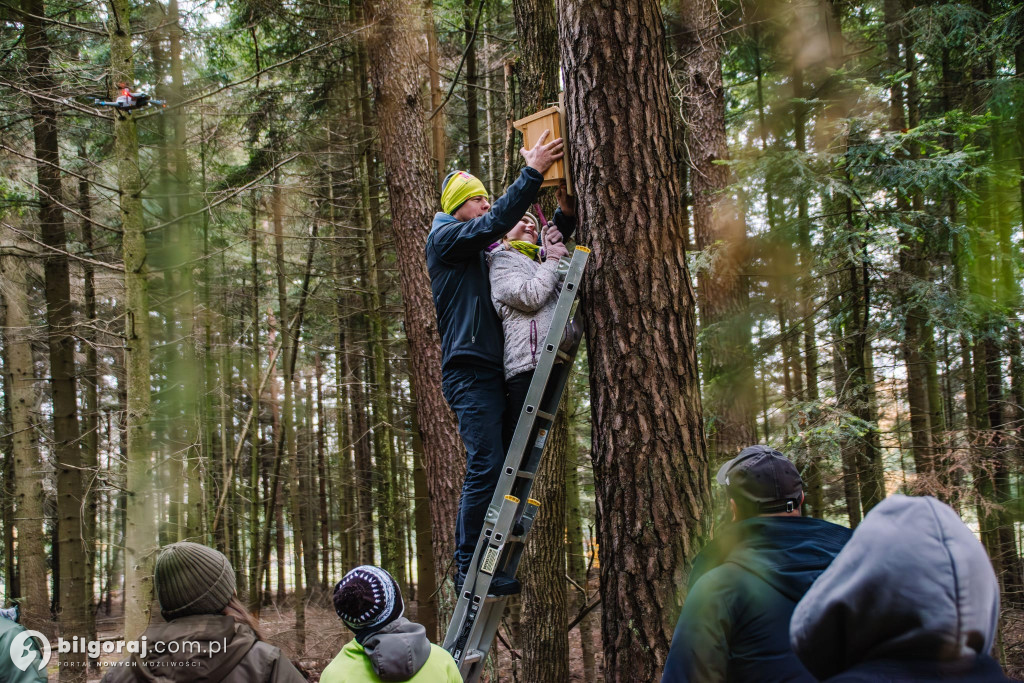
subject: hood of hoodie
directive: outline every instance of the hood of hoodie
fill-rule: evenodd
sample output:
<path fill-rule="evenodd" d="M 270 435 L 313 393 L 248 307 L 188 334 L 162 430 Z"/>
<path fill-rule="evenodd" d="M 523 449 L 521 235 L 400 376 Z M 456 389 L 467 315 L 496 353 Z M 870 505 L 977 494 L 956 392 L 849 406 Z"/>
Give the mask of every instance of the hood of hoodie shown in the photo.
<path fill-rule="evenodd" d="M 375 672 L 382 681 L 406 681 L 412 678 L 425 664 L 431 653 L 431 646 L 423 626 L 401 617 L 366 639 L 362 644 L 364 652 L 369 658 Z"/>
<path fill-rule="evenodd" d="M 440 212 L 436 212 L 430 229 L 432 231 L 443 225 L 453 222 L 458 222 L 458 220 L 448 213 Z"/>
<path fill-rule="evenodd" d="M 202 683 L 218 683 L 231 672 L 257 642 L 257 638 L 250 628 L 225 615 L 194 615 L 179 618 L 169 622 L 151 625 L 145 632 L 148 654 L 144 661 L 133 654 L 135 678 L 140 681 L 153 682 L 176 681 Z M 163 652 L 156 652 L 157 643 L 162 643 Z M 197 646 L 183 646 L 187 642 L 196 642 Z M 216 652 L 211 657 L 211 646 Z"/>
<path fill-rule="evenodd" d="M 831 563 L 850 537 L 850 529 L 811 517 L 755 517 L 729 525 L 699 555 L 690 574 L 689 583 L 690 587 L 706 572 L 726 562 L 737 565 L 757 576 L 794 602 L 799 601 L 806 591 Z"/>
<path fill-rule="evenodd" d="M 999 610 L 998 582 L 982 545 L 951 508 L 931 497 L 908 497 L 895 494 L 878 505 L 867 515 L 840 555 L 798 604 L 791 619 L 791 644 L 809 670 L 820 678 L 826 678 L 868 660 L 926 660 L 955 661 L 991 651 Z"/>

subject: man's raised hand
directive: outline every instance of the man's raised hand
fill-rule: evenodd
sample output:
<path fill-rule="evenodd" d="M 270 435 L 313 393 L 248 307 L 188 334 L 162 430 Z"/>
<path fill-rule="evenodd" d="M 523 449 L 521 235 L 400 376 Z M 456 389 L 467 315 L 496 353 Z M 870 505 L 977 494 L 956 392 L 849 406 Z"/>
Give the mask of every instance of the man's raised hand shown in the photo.
<path fill-rule="evenodd" d="M 550 130 L 545 130 L 541 135 L 532 149 L 528 150 L 523 146 L 520 151 L 528 166 L 543 174 L 551 167 L 553 163 L 563 157 L 563 139 L 559 138 L 545 144 L 545 141 L 550 134 Z"/>

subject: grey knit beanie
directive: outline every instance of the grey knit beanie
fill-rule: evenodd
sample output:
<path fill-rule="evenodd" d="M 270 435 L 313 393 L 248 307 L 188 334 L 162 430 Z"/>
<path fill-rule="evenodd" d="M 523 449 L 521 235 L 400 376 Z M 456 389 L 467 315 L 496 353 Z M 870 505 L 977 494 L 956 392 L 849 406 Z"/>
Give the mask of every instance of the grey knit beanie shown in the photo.
<path fill-rule="evenodd" d="M 155 585 L 163 618 L 170 620 L 188 615 L 205 614 L 216 614 L 222 612 L 236 592 L 235 574 L 229 560 L 219 551 L 200 544 L 189 542 L 178 542 L 163 548 L 155 563 Z"/>

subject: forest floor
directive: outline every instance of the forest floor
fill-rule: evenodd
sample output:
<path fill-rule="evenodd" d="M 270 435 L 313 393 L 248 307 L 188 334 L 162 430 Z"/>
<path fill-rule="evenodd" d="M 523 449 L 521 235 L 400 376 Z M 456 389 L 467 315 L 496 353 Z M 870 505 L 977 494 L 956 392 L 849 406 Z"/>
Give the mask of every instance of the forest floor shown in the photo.
<path fill-rule="evenodd" d="M 283 650 L 292 661 L 301 665 L 311 681 L 319 681 L 320 673 L 352 637 L 351 633 L 341 622 L 332 607 L 310 603 L 306 610 L 306 646 L 301 655 L 295 651 L 294 613 L 290 607 L 280 608 L 276 605 L 265 606 L 260 616 L 260 626 L 267 641 Z M 496 647 L 498 661 L 489 667 L 490 676 L 484 675 L 484 683 L 525 683 L 518 652 L 513 656 L 508 647 L 499 641 Z M 123 630 L 123 613 L 119 600 L 114 600 L 110 616 L 101 610 L 97 618 L 98 637 L 102 639 L 120 636 Z M 585 678 L 579 628 L 574 628 L 569 634 L 571 683 L 593 683 Z M 596 674 L 594 681 L 603 681 L 602 667 L 603 659 L 600 654 L 600 605 L 591 612 L 594 623 L 594 649 L 597 653 L 595 666 Z M 416 621 L 417 603 L 410 600 L 407 606 L 407 617 Z M 99 681 L 105 671 L 101 668 L 90 675 L 89 682 Z M 56 680 L 58 668 L 52 659 L 49 671 L 52 680 Z M 117 661 L 117 656 L 103 656 L 101 662 Z M 502 628 L 502 637 L 507 641 L 508 637 Z"/>
<path fill-rule="evenodd" d="M 261 615 L 261 627 L 268 642 L 282 648 L 291 659 L 300 663 L 312 681 L 319 681 L 320 672 L 353 636 L 340 621 L 332 608 L 311 603 L 306 609 L 306 647 L 301 656 L 296 656 L 294 636 L 294 613 L 290 608 L 280 609 L 275 605 L 265 607 Z M 1003 639 L 1007 675 L 1016 680 L 1024 680 L 1024 610 L 1009 610 L 1003 613 Z M 490 676 L 482 678 L 487 683 L 525 683 L 519 653 L 513 655 L 505 644 L 500 641 L 496 644 L 497 661 L 489 667 Z M 584 677 L 579 627 L 570 631 L 570 683 L 593 683 Z M 114 604 L 111 616 L 100 612 L 97 622 L 100 638 L 120 635 L 123 625 L 123 617 L 119 604 Z M 600 605 L 593 611 L 596 660 L 594 681 L 603 681 L 603 659 L 600 653 Z M 408 617 L 416 619 L 416 602 L 411 600 L 407 607 Z M 57 667 L 52 662 L 49 670 L 52 680 L 56 680 Z M 90 682 L 99 681 L 102 674 L 102 669 L 89 678 Z M 104 656 L 101 661 L 117 659 Z M 502 637 L 508 639 L 503 628 Z"/>

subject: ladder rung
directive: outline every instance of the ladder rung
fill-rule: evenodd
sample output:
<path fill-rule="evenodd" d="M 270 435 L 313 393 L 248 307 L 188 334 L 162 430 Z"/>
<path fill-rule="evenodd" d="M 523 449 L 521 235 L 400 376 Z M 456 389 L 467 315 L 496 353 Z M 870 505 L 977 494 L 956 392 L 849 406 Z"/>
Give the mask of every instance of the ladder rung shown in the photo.
<path fill-rule="evenodd" d="M 523 470 L 519 470 L 516 474 L 517 477 L 527 479 L 531 479 L 535 478 L 535 473 Z"/>
<path fill-rule="evenodd" d="M 483 653 L 478 650 L 472 650 L 467 652 L 464 656 L 463 660 L 463 664 L 473 663 L 479 661 L 483 660 Z"/>
<path fill-rule="evenodd" d="M 553 421 L 554 419 L 554 415 L 540 410 L 538 408 L 537 412 L 537 416 L 541 418 L 546 420 Z"/>
<path fill-rule="evenodd" d="M 572 358 L 565 352 L 560 349 L 556 351 L 556 357 L 560 360 L 567 362 L 571 362 Z"/>

